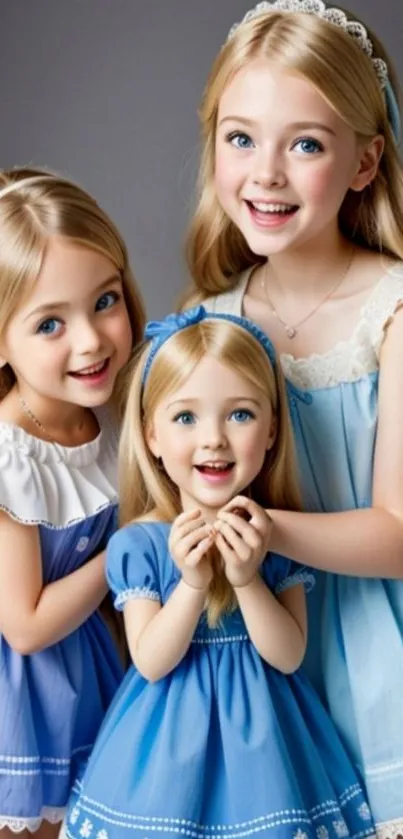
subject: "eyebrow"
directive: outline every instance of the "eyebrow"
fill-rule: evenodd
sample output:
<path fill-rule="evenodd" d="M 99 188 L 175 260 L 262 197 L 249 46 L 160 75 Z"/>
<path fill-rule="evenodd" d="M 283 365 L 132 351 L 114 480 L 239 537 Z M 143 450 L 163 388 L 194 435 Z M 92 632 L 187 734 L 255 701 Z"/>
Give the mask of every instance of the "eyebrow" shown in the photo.
<path fill-rule="evenodd" d="M 37 307 L 33 310 L 24 318 L 24 322 L 36 315 L 41 313 L 44 314 L 47 312 L 68 308 L 71 304 L 67 301 L 57 301 L 44 304 Z M 102 282 L 94 291 L 94 295 L 99 293 L 113 283 L 121 282 L 121 276 L 119 273 L 115 273 Z"/>
<path fill-rule="evenodd" d="M 235 397 L 228 398 L 228 404 L 235 403 L 245 402 L 252 403 L 258 407 L 261 407 L 261 402 L 251 397 L 245 396 L 239 396 Z M 190 405 L 197 404 L 201 401 L 200 398 L 195 397 L 195 398 L 182 399 L 174 400 L 167 405 L 167 408 L 170 408 L 174 406 L 185 405 Z"/>
<path fill-rule="evenodd" d="M 302 121 L 292 123 L 286 126 L 286 129 L 297 130 L 317 129 L 335 136 L 335 132 L 329 126 L 319 122 L 312 121 L 308 122 Z M 242 117 L 235 115 L 228 115 L 219 121 L 219 126 L 227 122 L 237 122 L 250 127 L 256 126 L 257 122 L 246 117 Z"/>

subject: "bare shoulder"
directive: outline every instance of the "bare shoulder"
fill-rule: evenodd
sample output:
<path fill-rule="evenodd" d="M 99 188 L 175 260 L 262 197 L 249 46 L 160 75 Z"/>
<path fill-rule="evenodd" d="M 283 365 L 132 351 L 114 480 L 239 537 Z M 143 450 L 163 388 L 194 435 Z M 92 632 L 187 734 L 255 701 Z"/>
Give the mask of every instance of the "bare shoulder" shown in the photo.
<path fill-rule="evenodd" d="M 384 278 L 386 274 L 393 273 L 394 268 L 401 265 L 403 274 L 403 264 L 396 258 L 374 251 L 359 249 L 356 253 L 354 261 L 354 273 L 356 290 L 361 291 L 369 290 L 374 287 Z"/>

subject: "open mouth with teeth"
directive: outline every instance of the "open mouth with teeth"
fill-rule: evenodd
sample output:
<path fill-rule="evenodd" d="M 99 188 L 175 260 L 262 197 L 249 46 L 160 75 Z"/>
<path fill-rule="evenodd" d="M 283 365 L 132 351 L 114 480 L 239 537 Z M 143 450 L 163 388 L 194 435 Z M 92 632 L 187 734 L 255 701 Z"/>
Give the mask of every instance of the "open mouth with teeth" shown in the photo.
<path fill-rule="evenodd" d="M 281 217 L 283 218 L 290 217 L 298 211 L 299 206 L 295 204 L 278 203 L 268 202 L 260 202 L 246 201 L 249 208 L 254 215 L 268 218 L 273 217 L 271 218 Z"/>
<path fill-rule="evenodd" d="M 203 475 L 211 477 L 224 477 L 230 474 L 234 467 L 236 463 L 228 461 L 224 461 L 216 462 L 212 461 L 210 462 L 206 462 L 202 464 L 195 465 L 196 470 Z"/>
<path fill-rule="evenodd" d="M 107 358 L 100 362 L 82 369 L 80 371 L 70 372 L 69 375 L 75 378 L 95 379 L 102 376 L 106 371 L 109 365 L 110 358 Z"/>

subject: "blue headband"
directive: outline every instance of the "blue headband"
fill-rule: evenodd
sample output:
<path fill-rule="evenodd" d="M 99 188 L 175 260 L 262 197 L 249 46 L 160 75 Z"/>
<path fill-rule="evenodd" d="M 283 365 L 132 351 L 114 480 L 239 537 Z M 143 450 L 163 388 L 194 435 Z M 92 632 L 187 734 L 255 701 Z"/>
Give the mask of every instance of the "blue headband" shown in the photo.
<path fill-rule="evenodd" d="M 384 88 L 384 92 L 388 117 L 396 143 L 399 144 L 401 137 L 401 118 L 398 103 L 392 85 L 388 79 Z"/>
<path fill-rule="evenodd" d="M 182 330 L 206 320 L 221 320 L 233 323 L 244 329 L 258 341 L 265 351 L 273 367 L 276 367 L 276 354 L 272 343 L 268 337 L 257 325 L 242 317 L 229 314 L 208 312 L 201 304 L 183 312 L 170 314 L 163 321 L 151 321 L 147 323 L 145 330 L 145 338 L 151 340 L 151 347 L 143 370 L 142 383 L 145 384 L 154 359 L 159 350 L 171 336 Z"/>

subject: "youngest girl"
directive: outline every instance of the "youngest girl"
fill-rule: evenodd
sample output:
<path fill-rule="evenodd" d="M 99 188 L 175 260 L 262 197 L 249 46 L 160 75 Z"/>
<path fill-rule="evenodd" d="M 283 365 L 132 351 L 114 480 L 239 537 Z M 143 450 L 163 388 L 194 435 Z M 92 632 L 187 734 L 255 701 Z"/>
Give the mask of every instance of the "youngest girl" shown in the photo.
<path fill-rule="evenodd" d="M 156 833 L 168 837 L 243 839 L 256 833 L 269 839 L 320 839 L 374 836 L 374 825 L 359 780 L 318 697 L 299 668 L 306 646 L 306 611 L 303 584 L 311 585 L 311 575 L 284 557 L 269 553 L 272 523 L 262 506 L 297 509 L 298 502 L 284 384 L 270 341 L 261 330 L 242 318 L 208 314 L 200 307 L 149 325 L 146 334 L 150 340 L 136 361 L 121 439 L 121 509 L 124 528 L 111 538 L 107 555 L 107 574 L 119 609 L 123 609 L 128 642 L 133 662 L 101 730 L 82 782 L 77 782 L 65 823 L 69 839 L 143 839 Z"/>

